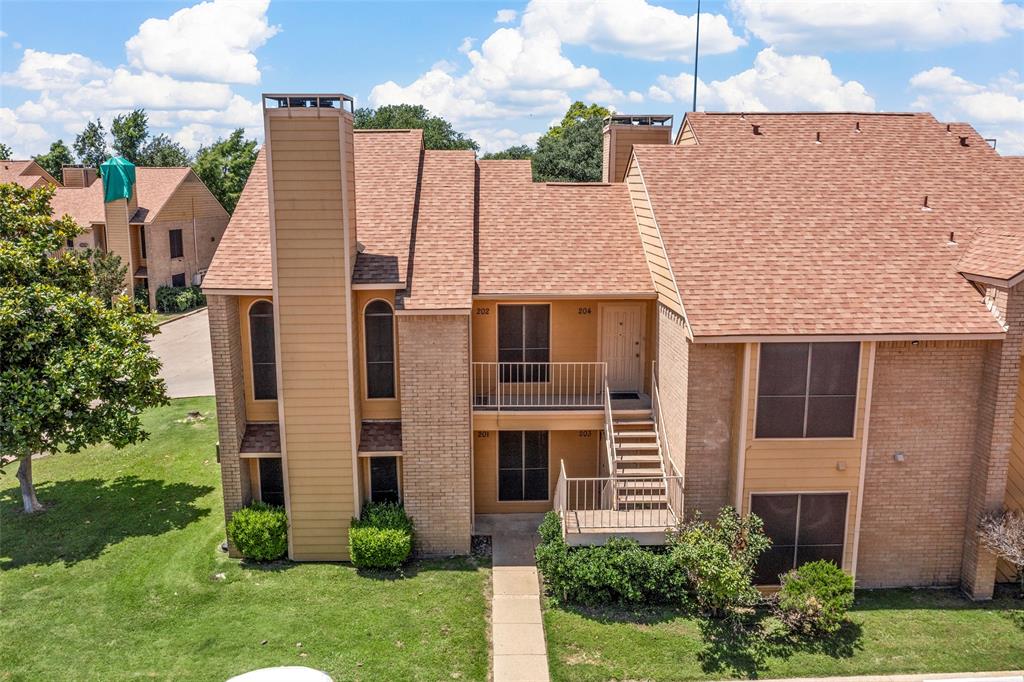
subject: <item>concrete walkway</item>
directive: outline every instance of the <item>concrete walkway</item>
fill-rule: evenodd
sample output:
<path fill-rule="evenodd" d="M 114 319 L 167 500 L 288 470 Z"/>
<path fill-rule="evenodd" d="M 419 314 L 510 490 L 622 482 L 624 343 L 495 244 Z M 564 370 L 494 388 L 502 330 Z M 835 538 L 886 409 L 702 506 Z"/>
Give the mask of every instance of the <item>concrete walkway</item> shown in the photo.
<path fill-rule="evenodd" d="M 482 515 L 477 517 L 476 528 L 478 533 L 490 534 L 492 538 L 492 584 L 491 637 L 494 682 L 549 682 L 549 676 L 540 602 L 539 578 L 534 562 L 534 549 L 539 539 L 535 531 L 542 516 L 531 514 L 515 515 Z"/>
<path fill-rule="evenodd" d="M 766 680 L 763 682 L 974 682 L 978 681 L 991 682 L 1024 682 L 1024 675 L 1019 671 L 998 671 L 1000 672 L 926 674 L 876 675 L 841 677 L 809 678 L 791 678 Z"/>
<path fill-rule="evenodd" d="M 210 343 L 208 311 L 204 309 L 200 312 L 176 319 L 161 326 L 160 333 L 150 340 L 150 346 L 162 364 L 160 375 L 166 382 L 168 397 L 175 398 L 214 395 L 212 356 Z"/>

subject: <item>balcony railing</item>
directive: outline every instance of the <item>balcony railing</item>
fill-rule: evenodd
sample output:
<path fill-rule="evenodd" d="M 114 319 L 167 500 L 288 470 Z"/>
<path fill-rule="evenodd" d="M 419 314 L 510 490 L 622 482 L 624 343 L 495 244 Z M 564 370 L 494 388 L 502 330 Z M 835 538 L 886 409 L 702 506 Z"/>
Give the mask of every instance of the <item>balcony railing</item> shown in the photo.
<path fill-rule="evenodd" d="M 499 362 L 473 362 L 472 366 L 473 382 L 473 408 L 479 410 L 599 409 L 604 406 L 604 388 L 607 371 L 606 362 L 565 362 L 545 363 L 523 362 L 513 363 Z"/>

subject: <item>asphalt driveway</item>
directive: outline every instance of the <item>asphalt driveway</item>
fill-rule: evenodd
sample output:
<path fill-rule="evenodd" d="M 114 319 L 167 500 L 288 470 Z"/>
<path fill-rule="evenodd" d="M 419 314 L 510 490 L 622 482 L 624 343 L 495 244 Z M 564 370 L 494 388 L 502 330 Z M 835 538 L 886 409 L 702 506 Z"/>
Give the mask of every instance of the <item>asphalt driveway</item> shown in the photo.
<path fill-rule="evenodd" d="M 209 330 L 208 311 L 204 309 L 198 313 L 177 319 L 161 326 L 159 334 L 149 342 L 162 364 L 160 375 L 166 382 L 168 397 L 175 398 L 215 395 Z"/>

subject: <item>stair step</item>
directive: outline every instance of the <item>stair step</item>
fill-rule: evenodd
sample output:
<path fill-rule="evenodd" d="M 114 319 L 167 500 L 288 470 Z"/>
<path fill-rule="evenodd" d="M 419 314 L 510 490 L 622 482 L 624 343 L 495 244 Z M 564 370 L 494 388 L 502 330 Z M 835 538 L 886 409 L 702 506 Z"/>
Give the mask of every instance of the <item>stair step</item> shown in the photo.
<path fill-rule="evenodd" d="M 616 443 L 614 447 L 618 450 L 658 450 L 660 447 L 658 443 Z"/>
<path fill-rule="evenodd" d="M 624 431 L 616 431 L 615 434 L 616 438 L 657 438 L 657 432 L 653 431 L 626 430 Z"/>
<path fill-rule="evenodd" d="M 639 454 L 617 454 L 615 462 L 617 468 L 629 464 L 648 463 L 661 464 L 661 455 Z"/>
<path fill-rule="evenodd" d="M 613 418 L 613 426 L 653 426 L 655 423 L 653 419 L 647 418 Z"/>
<path fill-rule="evenodd" d="M 645 495 L 621 494 L 616 497 L 616 501 L 620 504 L 668 504 L 667 496 L 663 494 L 657 495 Z"/>
<path fill-rule="evenodd" d="M 659 466 L 651 467 L 647 468 L 630 466 L 626 467 L 621 466 L 617 468 L 617 475 L 625 477 L 632 477 L 641 478 L 645 477 L 652 478 L 661 478 L 664 474 Z"/>
<path fill-rule="evenodd" d="M 616 489 L 633 491 L 632 494 L 645 495 L 665 495 L 665 485 L 658 485 L 657 482 L 658 477 L 650 477 L 649 479 L 643 480 L 632 480 L 628 481 L 618 480 L 615 484 Z"/>

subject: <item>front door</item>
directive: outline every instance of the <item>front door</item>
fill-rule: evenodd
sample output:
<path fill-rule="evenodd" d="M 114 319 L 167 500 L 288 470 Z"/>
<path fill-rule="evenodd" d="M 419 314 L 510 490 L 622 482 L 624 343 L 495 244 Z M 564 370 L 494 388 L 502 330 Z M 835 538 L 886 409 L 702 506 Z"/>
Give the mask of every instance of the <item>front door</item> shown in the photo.
<path fill-rule="evenodd" d="M 643 304 L 615 304 L 603 306 L 602 311 L 601 351 L 602 359 L 607 365 L 609 389 L 613 391 L 641 391 L 643 386 L 642 361 L 642 348 L 644 313 Z"/>

